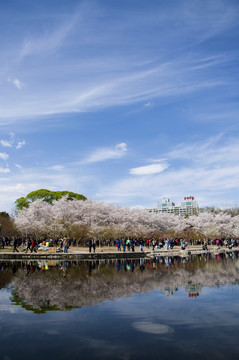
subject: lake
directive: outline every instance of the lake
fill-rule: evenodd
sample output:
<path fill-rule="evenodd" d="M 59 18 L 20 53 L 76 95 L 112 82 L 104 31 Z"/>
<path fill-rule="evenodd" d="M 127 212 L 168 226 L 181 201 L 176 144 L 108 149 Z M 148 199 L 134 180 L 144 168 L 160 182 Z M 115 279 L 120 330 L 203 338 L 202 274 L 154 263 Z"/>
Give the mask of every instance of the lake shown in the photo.
<path fill-rule="evenodd" d="M 1 360 L 26 359 L 115 359 L 129 360 L 140 359 L 236 359 L 239 355 L 239 259 L 237 251 L 226 254 L 193 256 L 186 258 L 172 257 L 145 259 L 81 261 L 77 262 L 33 261 L 17 261 L 13 262 L 1 261 L 0 266 L 0 322 Z"/>

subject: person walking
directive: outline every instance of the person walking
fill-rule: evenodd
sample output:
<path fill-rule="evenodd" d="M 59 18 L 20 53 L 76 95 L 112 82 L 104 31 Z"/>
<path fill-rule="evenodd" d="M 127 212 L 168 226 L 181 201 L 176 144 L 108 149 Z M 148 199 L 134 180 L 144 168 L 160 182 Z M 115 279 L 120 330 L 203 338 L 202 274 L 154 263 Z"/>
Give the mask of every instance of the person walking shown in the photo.
<path fill-rule="evenodd" d="M 143 252 L 144 250 L 144 243 L 145 243 L 143 239 L 140 239 L 139 243 L 140 245 L 140 251 Z"/>
<path fill-rule="evenodd" d="M 121 251 L 121 239 L 118 239 L 116 242 L 116 244 L 118 251 Z"/>
<path fill-rule="evenodd" d="M 94 239 L 92 244 L 93 250 L 94 254 L 95 253 L 96 247 L 96 241 Z"/>
<path fill-rule="evenodd" d="M 27 246 L 25 252 L 27 253 L 29 249 L 31 252 L 31 244 L 32 242 L 30 238 L 29 237 L 27 244 Z"/>
<path fill-rule="evenodd" d="M 2 238 L 2 246 L 1 246 L 4 250 L 5 246 L 6 240 L 4 236 Z"/>
<path fill-rule="evenodd" d="M 67 253 L 68 251 L 68 241 L 66 237 L 64 237 L 63 242 L 64 253 Z"/>
<path fill-rule="evenodd" d="M 16 238 L 14 238 L 13 244 L 14 248 L 13 252 L 16 252 L 14 251 L 19 252 L 17 248 L 18 244 L 18 239 Z"/>
<path fill-rule="evenodd" d="M 30 247 L 31 254 L 34 250 L 36 253 L 35 245 L 36 247 L 36 243 L 34 239 L 32 239 Z"/>
<path fill-rule="evenodd" d="M 89 248 L 89 253 L 91 253 L 92 245 L 92 241 L 90 238 L 87 242 L 87 244 Z"/>
<path fill-rule="evenodd" d="M 130 239 L 128 239 L 126 240 L 127 250 L 130 251 L 130 247 L 131 243 Z"/>
<path fill-rule="evenodd" d="M 124 237 L 122 240 L 123 250 L 124 253 L 126 249 L 126 240 Z"/>
<path fill-rule="evenodd" d="M 152 241 L 152 251 L 154 252 L 155 251 L 156 241 L 154 238 Z"/>
<path fill-rule="evenodd" d="M 170 244 L 170 240 L 168 239 L 167 239 L 165 244 L 165 248 L 167 252 L 169 249 Z"/>

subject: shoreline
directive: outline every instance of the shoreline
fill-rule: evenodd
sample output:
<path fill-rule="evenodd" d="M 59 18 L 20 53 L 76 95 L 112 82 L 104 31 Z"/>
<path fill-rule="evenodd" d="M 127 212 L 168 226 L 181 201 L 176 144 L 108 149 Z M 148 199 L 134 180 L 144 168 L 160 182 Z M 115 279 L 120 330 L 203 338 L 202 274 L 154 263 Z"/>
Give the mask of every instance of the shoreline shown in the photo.
<path fill-rule="evenodd" d="M 115 248 L 101 247 L 103 248 L 97 248 L 97 250 L 94 254 L 93 252 L 89 253 L 85 248 L 81 249 L 77 248 L 70 248 L 67 253 L 62 252 L 58 252 L 53 248 L 49 248 L 49 251 L 43 251 L 35 253 L 25 253 L 23 250 L 18 252 L 8 251 L 11 249 L 6 249 L 7 251 L 0 250 L 0 260 L 35 260 L 39 259 L 58 260 L 84 260 L 107 259 L 126 259 L 141 258 L 164 257 L 174 257 L 172 256 L 187 257 L 193 255 L 208 254 L 212 254 L 217 255 L 221 253 L 228 253 L 236 251 L 239 251 L 239 248 L 235 247 L 230 249 L 224 247 L 218 248 L 214 246 L 209 246 L 207 250 L 202 250 L 201 246 L 188 246 L 185 250 L 181 250 L 181 248 L 176 248 L 168 250 L 164 249 L 164 248 L 153 251 L 150 249 L 145 249 L 145 251 L 125 252 L 116 250 Z"/>

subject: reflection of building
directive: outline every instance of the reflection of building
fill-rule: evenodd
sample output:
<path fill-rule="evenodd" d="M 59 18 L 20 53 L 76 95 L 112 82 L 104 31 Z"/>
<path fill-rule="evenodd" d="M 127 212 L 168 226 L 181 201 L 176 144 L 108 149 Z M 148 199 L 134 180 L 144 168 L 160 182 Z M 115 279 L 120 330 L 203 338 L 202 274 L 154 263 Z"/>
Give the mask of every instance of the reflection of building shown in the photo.
<path fill-rule="evenodd" d="M 169 287 L 165 287 L 164 292 L 165 290 L 165 295 L 168 296 L 173 295 L 178 289 L 178 287 L 174 286 L 173 287 L 167 286 Z"/>
<path fill-rule="evenodd" d="M 190 298 L 191 297 L 198 297 L 200 292 L 202 291 L 202 285 L 198 284 L 187 284 L 185 287 L 185 292 L 187 292 Z"/>
<path fill-rule="evenodd" d="M 182 201 L 180 206 L 175 206 L 175 204 L 168 199 L 163 197 L 162 202 L 157 202 L 157 207 L 155 208 L 148 209 L 149 212 L 160 213 L 170 213 L 182 215 L 194 215 L 198 214 L 199 210 L 198 204 L 196 200 L 195 200 L 193 196 L 188 196 L 190 197 L 184 197 L 184 200 Z"/>

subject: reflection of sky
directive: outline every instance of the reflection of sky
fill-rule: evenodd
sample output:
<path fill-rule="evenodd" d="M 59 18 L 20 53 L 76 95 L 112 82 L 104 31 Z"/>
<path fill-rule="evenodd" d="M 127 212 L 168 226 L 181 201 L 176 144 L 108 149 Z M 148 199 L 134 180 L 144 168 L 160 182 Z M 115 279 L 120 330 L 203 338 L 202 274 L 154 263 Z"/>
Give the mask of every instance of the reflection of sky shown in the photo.
<path fill-rule="evenodd" d="M 190 299 L 182 287 L 172 296 L 167 297 L 159 291 L 152 291 L 147 294 L 134 295 L 126 298 L 119 298 L 89 307 L 84 307 L 65 312 L 50 312 L 43 314 L 35 314 L 20 307 L 11 305 L 9 299 L 11 294 L 5 290 L 0 291 L 0 319 L 1 327 L 0 331 L 3 359 L 15 359 L 21 350 L 26 359 L 30 354 L 36 359 L 51 359 L 54 353 L 58 360 L 67 357 L 74 359 L 84 358 L 93 359 L 143 359 L 156 355 L 159 350 L 162 357 L 166 359 L 176 355 L 178 359 L 189 358 L 193 355 L 196 359 L 206 355 L 220 359 L 229 359 L 239 355 L 237 344 L 239 305 L 237 301 L 239 294 L 239 285 L 229 285 L 212 288 L 204 288 L 199 297 Z M 30 342 L 33 333 L 36 337 L 34 343 Z M 15 349 L 11 346 L 14 337 Z"/>
<path fill-rule="evenodd" d="M 234 316 L 239 313 L 239 304 L 236 300 L 239 296 L 239 290 L 238 286 L 226 286 L 217 288 L 204 288 L 199 298 L 188 298 L 185 293 L 184 289 L 180 289 L 171 297 L 167 297 L 157 291 L 153 291 L 146 295 L 133 295 L 132 297 L 125 299 L 124 306 L 120 306 L 122 299 L 117 300 L 108 304 L 113 312 L 115 312 L 125 317 L 137 318 L 141 318 L 145 321 L 150 321 L 154 322 L 165 323 L 171 326 L 184 325 L 196 327 L 204 327 L 206 322 L 211 326 L 238 326 L 238 319 Z M 135 306 L 136 303 L 140 303 L 140 306 Z M 142 313 L 142 307 L 144 310 Z"/>
<path fill-rule="evenodd" d="M 204 286 L 197 297 L 189 297 L 185 286 L 174 287 L 173 282 L 167 287 L 173 291 L 173 296 L 167 296 L 162 285 L 157 289 L 157 280 L 153 281 L 154 287 L 150 286 L 152 279 L 147 277 L 147 268 L 143 273 L 138 271 L 139 264 L 135 264 L 135 272 L 127 272 L 131 280 L 127 282 L 123 271 L 118 273 L 115 266 L 111 281 L 119 287 L 126 281 L 126 285 L 137 284 L 141 276 L 140 290 L 147 288 L 147 293 L 136 294 L 126 297 L 120 297 L 90 306 L 84 306 L 68 311 L 50 311 L 45 313 L 37 314 L 11 302 L 11 287 L 0 290 L 0 331 L 1 347 L 0 360 L 25 359 L 31 358 L 48 360 L 49 359 L 124 359 L 128 360 L 154 358 L 171 359 L 175 357 L 179 359 L 225 359 L 236 359 L 239 354 L 237 344 L 239 306 L 237 301 L 239 294 L 239 285 L 230 285 L 210 287 Z M 226 271 L 227 275 L 237 273 L 236 263 L 227 262 L 227 267 L 212 267 L 210 275 L 214 275 L 215 279 Z M 187 284 L 192 277 L 190 273 L 176 271 L 171 274 L 173 279 L 182 278 Z M 39 278 L 27 276 L 19 271 L 14 276 L 15 281 L 23 279 L 30 279 L 29 284 L 40 285 L 34 281 Z M 204 279 L 203 275 L 208 276 L 210 268 L 197 265 L 200 275 L 194 279 Z M 163 267 L 152 272 L 156 272 L 170 275 L 170 271 L 165 272 Z M 96 268 L 91 277 L 95 282 L 99 274 Z M 89 283 L 89 297 L 97 287 L 91 287 Z M 67 299 L 68 294 L 60 291 L 59 296 Z M 42 277 L 46 277 L 46 272 L 38 272 Z M 76 294 L 80 300 L 81 292 L 80 288 Z M 63 288 L 62 275 L 58 280 Z M 35 290 L 43 289 L 45 282 L 41 287 L 37 286 Z M 166 280 L 169 276 L 163 278 L 163 285 Z M 67 289 L 76 289 L 71 286 Z M 235 281 L 236 277 L 230 280 Z"/>

